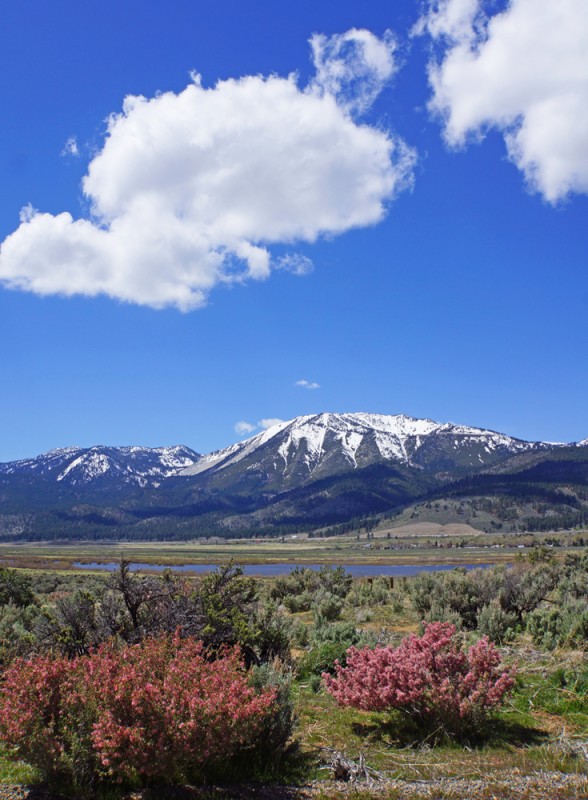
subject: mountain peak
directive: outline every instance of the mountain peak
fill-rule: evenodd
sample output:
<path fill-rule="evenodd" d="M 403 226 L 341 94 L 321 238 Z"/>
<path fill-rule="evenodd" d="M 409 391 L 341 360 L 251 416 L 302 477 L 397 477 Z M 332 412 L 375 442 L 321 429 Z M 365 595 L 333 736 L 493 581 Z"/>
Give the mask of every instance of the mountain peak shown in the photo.
<path fill-rule="evenodd" d="M 261 484 L 276 485 L 286 488 L 290 485 L 383 461 L 428 470 L 449 469 L 455 466 L 477 470 L 503 457 L 537 446 L 496 432 L 450 423 L 439 423 L 429 419 L 419 419 L 404 414 L 390 415 L 363 412 L 347 413 L 322 412 L 318 414 L 301 416 L 275 425 L 243 441 L 205 456 L 183 471 L 182 475 L 221 475 L 224 471 L 227 481 L 237 468 L 246 481 L 255 477 Z"/>

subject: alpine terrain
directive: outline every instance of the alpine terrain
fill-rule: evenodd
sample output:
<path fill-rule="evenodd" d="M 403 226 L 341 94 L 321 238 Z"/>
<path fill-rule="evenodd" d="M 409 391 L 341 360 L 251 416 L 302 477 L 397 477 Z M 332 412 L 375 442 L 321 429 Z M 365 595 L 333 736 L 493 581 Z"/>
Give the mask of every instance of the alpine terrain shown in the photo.
<path fill-rule="evenodd" d="M 467 497 L 495 510 L 514 504 L 518 508 L 510 521 L 525 530 L 548 519 L 583 519 L 587 509 L 588 463 L 588 440 L 569 444 L 528 442 L 489 430 L 404 416 L 361 413 L 321 413 L 279 423 L 250 438 L 204 456 L 184 446 L 158 448 L 128 447 L 63 448 L 30 459 L 0 464 L 0 538 L 179 538 L 209 535 L 232 536 L 260 532 L 278 535 L 286 530 L 309 529 L 340 524 L 369 515 L 396 514 L 416 503 Z"/>

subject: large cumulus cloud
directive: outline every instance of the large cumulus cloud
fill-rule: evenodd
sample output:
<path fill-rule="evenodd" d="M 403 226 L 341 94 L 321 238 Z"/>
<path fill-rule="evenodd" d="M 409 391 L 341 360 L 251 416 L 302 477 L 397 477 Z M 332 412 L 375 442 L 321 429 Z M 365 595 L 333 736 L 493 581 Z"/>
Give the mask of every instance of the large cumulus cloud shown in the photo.
<path fill-rule="evenodd" d="M 442 57 L 430 64 L 429 77 L 433 92 L 431 109 L 443 119 L 445 140 L 452 146 L 462 146 L 472 139 L 480 139 L 490 127 L 503 133 L 509 157 L 523 173 L 530 188 L 540 193 L 550 202 L 556 202 L 571 193 L 588 193 L 588 3 L 584 0 L 511 0 L 500 13 L 496 13 L 496 3 L 479 0 L 441 0 L 431 3 L 417 30 L 426 31 L 442 46 Z"/>
<path fill-rule="evenodd" d="M 20 227 L 3 242 L 0 252 L 0 280 L 7 286 L 44 295 L 103 295 L 156 308 L 174 306 L 185 311 L 203 305 L 214 285 L 267 277 L 274 266 L 303 274 L 310 271 L 310 262 L 295 253 L 272 259 L 273 244 L 292 245 L 379 222 L 385 214 L 386 202 L 410 183 L 415 153 L 394 134 L 357 121 L 395 71 L 393 37 L 379 39 L 367 31 L 352 31 L 337 37 L 313 37 L 312 45 L 317 74 L 307 87 L 299 87 L 296 77 L 252 76 L 220 82 L 206 89 L 197 77 L 180 93 L 167 92 L 151 98 L 128 96 L 120 113 L 111 115 L 103 147 L 90 163 L 82 187 L 92 209 L 89 218 L 74 219 L 69 212 L 53 215 L 30 208 L 22 210 Z"/>

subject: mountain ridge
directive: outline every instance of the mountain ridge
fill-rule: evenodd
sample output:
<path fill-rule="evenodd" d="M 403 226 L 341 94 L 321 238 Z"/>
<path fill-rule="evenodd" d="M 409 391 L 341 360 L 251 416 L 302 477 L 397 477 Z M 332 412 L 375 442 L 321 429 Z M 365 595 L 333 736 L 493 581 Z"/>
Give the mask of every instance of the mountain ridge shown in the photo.
<path fill-rule="evenodd" d="M 337 525 L 369 515 L 394 513 L 415 503 L 449 496 L 494 498 L 486 504 L 498 509 L 521 497 L 519 518 L 525 520 L 539 513 L 577 523 L 588 509 L 588 439 L 577 443 L 529 442 L 491 430 L 400 415 L 325 412 L 284 421 L 228 447 L 203 456 L 187 446 L 148 448 L 134 446 L 55 449 L 35 458 L 0 464 L 0 538 L 189 538 L 201 535 L 241 535 L 262 529 L 275 536 L 279 530 Z"/>
<path fill-rule="evenodd" d="M 561 442 L 529 441 L 489 429 L 449 422 L 440 423 L 428 418 L 417 418 L 402 414 L 390 415 L 366 412 L 322 413 L 298 416 L 278 423 L 250 437 L 206 454 L 198 453 L 186 445 L 176 445 L 151 448 L 136 445 L 120 446 L 95 445 L 88 447 L 70 446 L 52 449 L 37 456 L 0 463 L 0 475 L 26 470 L 51 471 L 52 465 L 57 465 L 70 457 L 72 461 L 91 457 L 97 459 L 114 455 L 159 458 L 160 466 L 152 472 L 162 478 L 180 474 L 187 476 L 224 468 L 230 463 L 240 460 L 288 429 L 302 434 L 291 436 L 290 442 L 302 439 L 312 442 L 313 437 L 304 433 L 304 427 L 330 429 L 339 433 L 358 434 L 361 427 L 375 431 L 380 456 L 385 459 L 398 460 L 410 464 L 426 438 L 432 435 L 453 435 L 460 439 L 487 439 L 490 451 L 498 446 L 519 452 L 531 449 L 588 445 L 588 438 L 577 442 Z M 358 441 L 352 438 L 345 441 L 339 437 L 351 466 L 357 466 Z M 287 448 L 282 447 L 279 453 L 286 462 Z M 165 469 L 166 456 L 170 456 L 169 469 Z M 409 450 L 406 443 L 412 440 L 413 447 Z M 96 475 L 107 470 L 96 469 Z"/>
<path fill-rule="evenodd" d="M 119 447 L 95 445 L 87 448 L 73 446 L 53 449 L 34 458 L 24 459 L 0 464 L 0 476 L 30 473 L 36 473 L 42 476 L 55 476 L 55 481 L 65 481 L 74 485 L 107 476 L 143 486 L 176 474 L 187 466 L 201 458 L 200 454 L 183 445 L 177 445 L 169 447 L 150 448 L 138 446 L 127 446 Z"/>

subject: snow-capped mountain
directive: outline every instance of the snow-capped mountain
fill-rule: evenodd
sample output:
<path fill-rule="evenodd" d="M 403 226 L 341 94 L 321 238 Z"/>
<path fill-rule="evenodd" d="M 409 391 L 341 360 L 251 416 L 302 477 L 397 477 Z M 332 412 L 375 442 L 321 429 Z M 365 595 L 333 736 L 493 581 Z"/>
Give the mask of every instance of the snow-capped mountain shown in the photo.
<path fill-rule="evenodd" d="M 324 414 L 301 416 L 289 421 L 279 423 L 244 441 L 205 456 L 182 472 L 184 476 L 205 476 L 216 484 L 230 481 L 247 482 L 250 477 L 264 484 L 289 488 L 302 482 L 366 466 L 383 461 L 431 471 L 477 471 L 511 455 L 540 447 L 540 443 L 529 443 L 493 431 L 405 416 L 362 413 Z"/>
<path fill-rule="evenodd" d="M 485 521 L 487 526 L 518 525 L 519 530 L 534 530 L 533 525 L 555 524 L 569 526 L 587 523 L 588 440 L 567 445 L 524 441 L 489 430 L 398 415 L 359 413 L 322 413 L 281 422 L 248 439 L 203 457 L 185 446 L 163 448 L 123 447 L 63 448 L 32 458 L 0 465 L 0 539 L 158 538 L 230 535 L 235 531 L 256 532 L 312 528 L 342 523 L 368 515 L 398 513 L 416 503 L 439 505 L 440 498 L 449 510 L 458 502 L 481 497 L 490 510 L 506 508 L 510 516 Z"/>
<path fill-rule="evenodd" d="M 100 481 L 114 481 L 141 486 L 157 485 L 165 478 L 176 475 L 199 460 L 201 456 L 185 446 L 150 448 L 136 446 L 126 447 L 114 447 L 96 446 L 88 448 L 69 447 L 50 451 L 35 458 L 0 464 L 0 476 L 37 475 L 75 487 L 81 487 Z"/>

